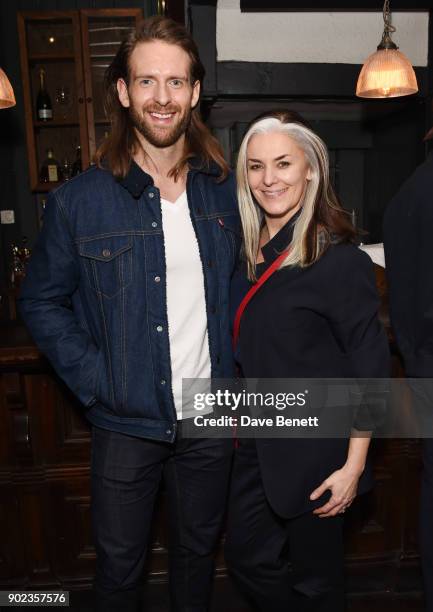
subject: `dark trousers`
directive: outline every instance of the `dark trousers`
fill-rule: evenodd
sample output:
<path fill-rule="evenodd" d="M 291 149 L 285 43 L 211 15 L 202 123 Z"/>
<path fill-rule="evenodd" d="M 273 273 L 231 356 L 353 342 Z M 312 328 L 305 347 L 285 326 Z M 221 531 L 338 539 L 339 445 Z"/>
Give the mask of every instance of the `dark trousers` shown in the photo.
<path fill-rule="evenodd" d="M 182 439 L 181 432 L 173 445 L 130 436 L 94 427 L 92 434 L 92 520 L 97 559 L 94 589 L 96 610 L 102 612 L 136 612 L 140 605 L 140 582 L 146 555 L 155 499 L 163 476 L 165 480 L 168 512 L 170 593 L 171 609 L 177 612 L 206 612 L 208 608 L 214 567 L 214 554 L 224 513 L 232 453 L 232 440 Z"/>
<path fill-rule="evenodd" d="M 291 519 L 284 519 L 274 513 L 265 496 L 255 442 L 241 439 L 234 462 L 228 514 L 228 526 L 226 538 L 226 561 L 230 572 L 245 595 L 257 610 L 269 612 L 342 612 L 345 608 L 344 599 L 342 518 L 338 517 L 321 519 L 310 513 Z M 290 470 L 297 466 L 287 466 L 287 479 L 290 480 Z M 289 559 L 293 568 L 289 573 Z"/>

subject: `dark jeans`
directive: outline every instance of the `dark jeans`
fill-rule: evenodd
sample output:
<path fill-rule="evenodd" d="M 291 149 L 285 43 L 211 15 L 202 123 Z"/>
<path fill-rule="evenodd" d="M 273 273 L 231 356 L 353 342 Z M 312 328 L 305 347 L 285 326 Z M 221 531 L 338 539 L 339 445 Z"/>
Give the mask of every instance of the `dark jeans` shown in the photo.
<path fill-rule="evenodd" d="M 94 427 L 92 434 L 92 519 L 97 561 L 94 589 L 96 611 L 137 612 L 140 604 L 140 582 L 146 555 L 155 499 L 161 480 L 164 475 L 167 497 L 169 541 L 169 565 L 171 610 L 178 612 L 204 612 L 208 609 L 214 566 L 213 557 L 219 534 L 225 508 L 232 452 L 232 440 L 182 439 L 180 424 L 178 438 L 173 445 L 130 436 Z"/>
<path fill-rule="evenodd" d="M 291 519 L 284 519 L 275 514 L 267 501 L 260 472 L 260 467 L 254 441 L 240 439 L 240 445 L 236 452 L 231 485 L 226 542 L 226 559 L 229 570 L 244 594 L 257 610 L 268 612 L 341 612 L 345 609 L 344 598 L 342 517 L 321 519 L 310 513 Z M 290 471 L 297 466 L 287 466 L 287 478 L 290 479 Z M 289 573 L 289 559 L 293 570 Z"/>

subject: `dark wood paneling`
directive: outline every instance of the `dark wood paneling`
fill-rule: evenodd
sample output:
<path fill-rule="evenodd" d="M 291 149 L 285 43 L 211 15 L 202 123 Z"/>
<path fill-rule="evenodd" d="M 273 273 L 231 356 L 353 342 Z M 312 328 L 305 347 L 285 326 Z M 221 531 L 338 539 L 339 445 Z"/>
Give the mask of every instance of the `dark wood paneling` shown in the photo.
<path fill-rule="evenodd" d="M 15 210 L 16 223 L 12 225 L 0 225 L 0 286 L 4 285 L 8 270 L 10 243 L 17 240 L 20 235 L 32 229 L 32 222 L 31 207 L 29 213 L 26 206 L 17 206 L 17 202 L 20 197 L 28 204 L 30 198 L 28 192 L 28 172 L 26 160 L 26 153 L 24 115 L 22 98 L 18 40 L 16 24 L 16 5 L 12 2 L 1 2 L 0 7 L 0 47 L 1 65 L 12 83 L 17 101 L 17 106 L 9 109 L 0 110 L 0 208 L 5 209 L 9 208 Z"/>
<path fill-rule="evenodd" d="M 217 92 L 217 60 L 216 37 L 216 6 L 210 6 L 192 5 L 189 9 L 189 19 L 190 29 L 199 50 L 201 61 L 205 67 L 206 73 L 202 93 L 206 96 L 215 96 Z"/>
<path fill-rule="evenodd" d="M 22 524 L 18 501 L 15 491 L 15 487 L 10 480 L 6 483 L 0 481 L 0 525 L 7 525 L 7 529 L 2 529 L 2 536 L 0 539 L 0 582 L 6 587 L 13 584 L 20 585 L 26 583 L 27 577 L 26 557 L 24 553 L 25 541 L 25 534 L 22 528 Z"/>
<path fill-rule="evenodd" d="M 244 97 L 219 96 L 211 107 L 208 121 L 215 135 L 222 144 L 229 163 L 234 167 L 238 149 L 248 124 L 253 118 L 266 111 L 282 108 L 298 112 L 309 121 L 315 131 L 322 137 L 330 151 L 331 161 L 331 175 L 343 206 L 349 210 L 355 210 L 359 227 L 369 232 L 364 237 L 364 242 L 382 242 L 382 217 L 387 204 L 406 179 L 424 159 L 423 135 L 425 131 L 425 99 L 417 96 L 385 100 L 336 99 L 269 97 L 248 96 Z"/>
<path fill-rule="evenodd" d="M 371 11 L 380 12 L 382 9 L 382 3 L 377 0 L 307 0 L 303 1 L 299 0 L 240 0 L 240 7 L 242 12 L 261 12 L 304 11 L 308 12 L 315 11 Z M 433 0 L 392 0 L 392 10 L 418 11 L 433 9 Z"/>
<path fill-rule="evenodd" d="M 428 39 L 428 64 L 429 68 L 428 73 L 428 93 L 425 118 L 425 132 L 427 133 L 433 126 L 433 14 L 431 11 L 429 20 Z M 433 139 L 429 139 L 425 144 L 425 152 L 426 154 L 433 149 Z"/>
<path fill-rule="evenodd" d="M 397 109 L 394 113 L 371 122 L 370 126 L 373 136 L 373 147 L 366 152 L 364 216 L 367 228 L 370 232 L 367 242 L 382 242 L 382 225 L 383 215 L 389 202 L 407 178 L 424 159 L 425 155 L 423 141 L 425 127 L 426 99 L 419 97 L 414 97 L 406 108 Z"/>
<path fill-rule="evenodd" d="M 167 15 L 176 21 L 180 23 L 185 24 L 185 14 L 186 4 L 184 0 L 166 0 L 166 5 Z"/>
<path fill-rule="evenodd" d="M 217 0 L 190 0 L 188 3 L 189 6 L 211 6 L 216 7 L 217 5 Z"/>
<path fill-rule="evenodd" d="M 304 98 L 313 97 L 353 98 L 357 81 L 362 65 L 351 64 L 284 63 L 225 61 L 217 63 L 218 94 L 226 95 L 292 97 Z M 428 94 L 428 68 L 418 67 L 415 70 L 418 81 L 420 97 Z"/>
<path fill-rule="evenodd" d="M 127 8 L 131 8 L 131 4 L 129 0 L 115 0 L 115 2 L 113 2 L 113 8 L 122 8 L 126 9 Z"/>

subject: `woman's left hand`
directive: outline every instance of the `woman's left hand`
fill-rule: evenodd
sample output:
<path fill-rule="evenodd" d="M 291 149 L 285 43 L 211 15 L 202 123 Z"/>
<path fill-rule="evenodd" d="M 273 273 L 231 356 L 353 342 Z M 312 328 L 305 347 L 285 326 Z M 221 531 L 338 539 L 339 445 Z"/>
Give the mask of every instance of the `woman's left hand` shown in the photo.
<path fill-rule="evenodd" d="M 332 494 L 328 502 L 312 512 L 321 518 L 332 517 L 344 512 L 350 506 L 357 494 L 358 483 L 361 473 L 351 470 L 347 466 L 343 466 L 342 468 L 334 472 L 317 488 L 311 493 L 310 498 L 312 500 L 318 499 L 325 491 L 330 490 Z"/>

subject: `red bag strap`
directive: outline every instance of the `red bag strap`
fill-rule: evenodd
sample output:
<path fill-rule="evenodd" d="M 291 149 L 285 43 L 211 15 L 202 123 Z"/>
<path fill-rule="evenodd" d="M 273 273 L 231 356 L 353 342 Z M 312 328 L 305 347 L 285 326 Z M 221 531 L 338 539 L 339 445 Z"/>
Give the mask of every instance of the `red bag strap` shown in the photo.
<path fill-rule="evenodd" d="M 279 267 L 283 260 L 289 255 L 290 248 L 279 255 L 274 261 L 259 278 L 255 284 L 251 287 L 241 302 L 237 310 L 235 317 L 233 331 L 233 347 L 235 350 L 239 335 L 241 319 L 247 305 L 260 288 Z"/>

